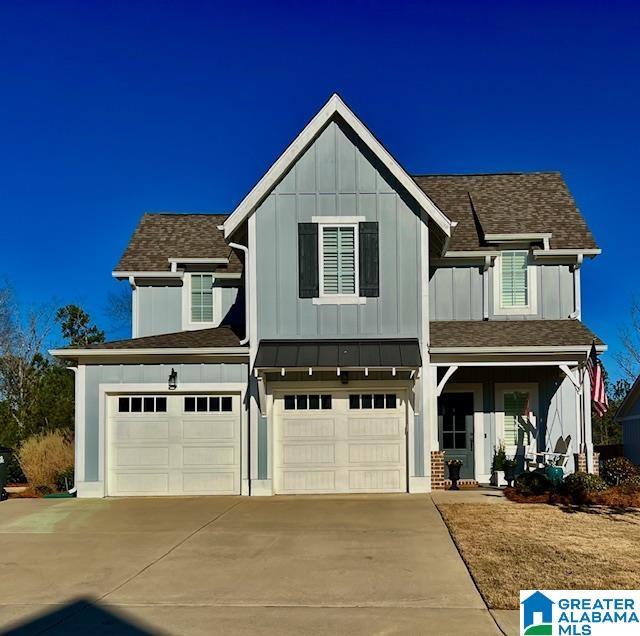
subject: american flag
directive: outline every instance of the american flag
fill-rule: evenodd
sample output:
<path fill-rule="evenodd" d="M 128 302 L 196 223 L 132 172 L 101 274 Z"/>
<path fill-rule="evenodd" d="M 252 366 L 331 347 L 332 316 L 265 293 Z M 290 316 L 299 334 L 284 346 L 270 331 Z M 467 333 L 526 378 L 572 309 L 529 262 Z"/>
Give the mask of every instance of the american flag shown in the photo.
<path fill-rule="evenodd" d="M 609 405 L 604 383 L 604 379 L 601 365 L 598 359 L 595 343 L 593 341 L 589 357 L 586 363 L 586 367 L 590 377 L 592 405 L 598 415 L 601 417 L 607 412 Z"/>

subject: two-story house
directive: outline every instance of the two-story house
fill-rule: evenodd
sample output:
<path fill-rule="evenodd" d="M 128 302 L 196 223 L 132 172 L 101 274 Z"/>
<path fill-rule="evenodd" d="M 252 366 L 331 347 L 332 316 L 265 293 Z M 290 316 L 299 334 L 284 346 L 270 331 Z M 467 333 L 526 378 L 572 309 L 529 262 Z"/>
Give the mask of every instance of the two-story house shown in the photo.
<path fill-rule="evenodd" d="M 494 449 L 504 443 L 508 456 L 552 448 L 559 437 L 569 437 L 577 466 L 593 466 L 589 386 L 581 369 L 595 336 L 582 324 L 580 271 L 584 260 L 601 253 L 559 173 L 410 176 L 336 94 L 332 96 L 230 215 L 145 214 L 113 274 L 132 289 L 132 339 L 52 352 L 59 357 L 76 361 L 76 479 L 79 496 L 127 495 L 424 492 L 443 487 L 443 456 L 463 459 L 462 477 L 488 482 Z"/>

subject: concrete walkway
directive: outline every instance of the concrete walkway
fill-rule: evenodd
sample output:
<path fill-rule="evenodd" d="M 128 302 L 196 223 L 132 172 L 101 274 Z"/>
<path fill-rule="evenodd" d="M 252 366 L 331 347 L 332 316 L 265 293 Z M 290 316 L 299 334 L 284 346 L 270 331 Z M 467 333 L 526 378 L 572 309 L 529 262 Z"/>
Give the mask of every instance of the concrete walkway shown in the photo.
<path fill-rule="evenodd" d="M 0 597 L 0 631 L 19 634 L 223 634 L 456 634 L 495 635 L 501 633 L 479 595 L 430 497 L 388 494 L 381 496 L 241 498 L 226 497 L 80 500 L 11 500 L 0 505 L 0 573 L 3 582 Z"/>

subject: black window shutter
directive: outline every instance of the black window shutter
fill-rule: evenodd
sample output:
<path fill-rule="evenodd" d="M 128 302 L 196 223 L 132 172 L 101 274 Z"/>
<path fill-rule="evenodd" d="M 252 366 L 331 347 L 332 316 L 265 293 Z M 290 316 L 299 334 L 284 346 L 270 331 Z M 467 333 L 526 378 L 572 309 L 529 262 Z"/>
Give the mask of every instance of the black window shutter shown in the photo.
<path fill-rule="evenodd" d="M 378 222 L 361 222 L 359 225 L 359 295 L 363 297 L 379 297 L 379 239 Z"/>
<path fill-rule="evenodd" d="M 311 298 L 319 296 L 319 276 L 318 253 L 318 225 L 315 223 L 298 223 L 298 246 L 299 268 L 299 298 Z"/>

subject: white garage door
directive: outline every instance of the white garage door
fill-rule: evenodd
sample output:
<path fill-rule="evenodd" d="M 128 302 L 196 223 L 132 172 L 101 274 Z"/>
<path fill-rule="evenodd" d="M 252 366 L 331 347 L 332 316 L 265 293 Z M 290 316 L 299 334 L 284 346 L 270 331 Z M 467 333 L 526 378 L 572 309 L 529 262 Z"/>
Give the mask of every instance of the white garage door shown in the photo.
<path fill-rule="evenodd" d="M 403 393 L 389 390 L 382 392 L 348 391 L 318 392 L 292 391 L 276 395 L 275 408 L 274 472 L 276 493 L 306 493 L 401 492 L 406 491 L 406 405 Z"/>
<path fill-rule="evenodd" d="M 192 395 L 162 395 L 122 395 L 109 397 L 109 424 L 108 479 L 107 490 L 109 495 L 189 495 L 240 494 L 240 396 L 228 394 Z"/>

